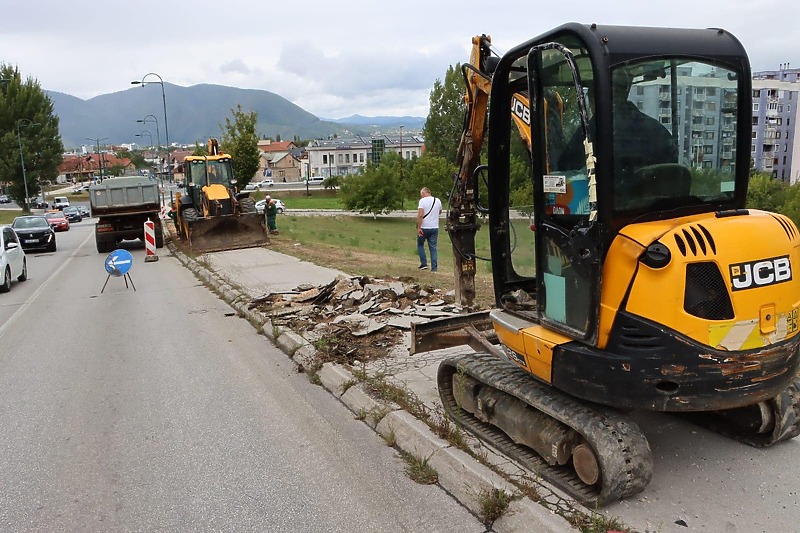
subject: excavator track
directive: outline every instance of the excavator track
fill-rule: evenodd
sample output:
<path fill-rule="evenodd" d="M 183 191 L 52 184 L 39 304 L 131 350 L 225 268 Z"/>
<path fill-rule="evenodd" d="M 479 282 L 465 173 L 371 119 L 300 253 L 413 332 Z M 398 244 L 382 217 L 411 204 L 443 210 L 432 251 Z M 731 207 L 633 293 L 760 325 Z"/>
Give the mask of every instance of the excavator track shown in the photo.
<path fill-rule="evenodd" d="M 540 383 L 516 365 L 486 353 L 479 353 L 450 357 L 440 364 L 437 377 L 439 390 L 445 411 L 459 424 L 482 440 L 508 455 L 586 505 L 602 505 L 637 494 L 646 487 L 652 477 L 652 457 L 648 441 L 636 424 L 615 411 L 565 395 L 551 386 Z M 581 436 L 582 444 L 572 450 L 590 448 L 600 470 L 596 483 L 588 484 L 582 481 L 571 465 L 575 456 L 566 465 L 550 464 L 530 447 L 517 443 L 498 427 L 482 421 L 458 404 L 454 388 L 461 376 L 466 376 L 516 399 L 573 430 Z"/>
<path fill-rule="evenodd" d="M 792 439 L 800 435 L 800 378 L 796 377 L 786 389 L 776 396 L 763 404 L 768 419 L 771 423 L 767 430 L 761 432 L 750 429 L 746 429 L 733 422 L 740 418 L 741 409 L 711 413 L 699 413 L 688 415 L 693 422 L 706 428 L 743 443 L 756 448 L 766 448 L 780 442 Z M 758 409 L 759 405 L 751 406 L 751 409 Z"/>

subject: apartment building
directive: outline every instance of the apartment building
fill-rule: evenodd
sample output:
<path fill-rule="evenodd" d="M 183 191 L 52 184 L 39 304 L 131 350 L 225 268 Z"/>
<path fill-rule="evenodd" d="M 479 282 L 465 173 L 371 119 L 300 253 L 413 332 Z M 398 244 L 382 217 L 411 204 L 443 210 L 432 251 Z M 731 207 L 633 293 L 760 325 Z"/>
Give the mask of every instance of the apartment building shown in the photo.
<path fill-rule="evenodd" d="M 789 69 L 787 64 L 776 71 L 763 71 L 754 73 L 753 78 L 751 158 L 756 169 L 771 174 L 776 179 L 793 184 L 800 181 L 800 138 L 796 135 L 798 119 L 800 120 L 800 106 L 798 100 L 800 93 L 800 69 Z"/>
<path fill-rule="evenodd" d="M 414 135 L 406 136 L 386 136 L 366 138 L 359 137 L 318 140 L 311 141 L 306 148 L 308 170 L 311 176 L 343 176 L 359 172 L 371 161 L 377 164 L 384 153 L 393 152 L 400 154 L 403 159 L 407 160 L 421 156 L 424 150 L 424 142 L 418 137 Z"/>

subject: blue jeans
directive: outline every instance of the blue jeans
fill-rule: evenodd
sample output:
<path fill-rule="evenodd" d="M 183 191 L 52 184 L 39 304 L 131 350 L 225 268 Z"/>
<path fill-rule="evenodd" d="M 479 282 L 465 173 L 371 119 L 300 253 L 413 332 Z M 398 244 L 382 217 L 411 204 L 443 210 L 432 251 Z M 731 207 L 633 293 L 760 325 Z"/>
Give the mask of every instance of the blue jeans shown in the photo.
<path fill-rule="evenodd" d="M 438 254 L 437 250 L 438 234 L 438 228 L 422 228 L 423 235 L 417 237 L 417 248 L 421 266 L 427 266 L 427 262 L 424 244 L 425 245 L 426 240 L 430 251 L 431 267 L 432 272 L 438 270 Z"/>

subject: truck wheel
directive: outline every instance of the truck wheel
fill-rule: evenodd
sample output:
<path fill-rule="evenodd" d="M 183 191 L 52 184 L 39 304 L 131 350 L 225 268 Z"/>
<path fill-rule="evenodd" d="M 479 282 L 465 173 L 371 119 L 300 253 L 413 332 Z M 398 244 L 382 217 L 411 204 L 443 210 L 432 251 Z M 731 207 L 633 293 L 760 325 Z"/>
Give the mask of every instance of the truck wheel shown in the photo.
<path fill-rule="evenodd" d="M 194 208 L 185 208 L 182 213 L 182 217 L 188 222 L 194 221 L 198 219 L 199 218 L 197 210 Z"/>
<path fill-rule="evenodd" d="M 256 213 L 257 211 L 255 206 L 256 202 L 253 198 L 248 197 L 243 199 L 239 200 L 240 210 L 243 213 Z"/>

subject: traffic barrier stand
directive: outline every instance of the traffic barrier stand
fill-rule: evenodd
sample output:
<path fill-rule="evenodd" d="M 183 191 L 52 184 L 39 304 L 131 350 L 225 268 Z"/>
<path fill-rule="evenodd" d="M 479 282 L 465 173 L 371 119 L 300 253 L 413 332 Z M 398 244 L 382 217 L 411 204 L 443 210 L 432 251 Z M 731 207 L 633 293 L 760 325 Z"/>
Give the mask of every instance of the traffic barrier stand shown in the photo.
<path fill-rule="evenodd" d="M 155 226 L 153 221 L 149 219 L 144 224 L 144 230 L 146 253 L 145 262 L 153 262 L 160 260 L 156 254 L 155 231 Z"/>

